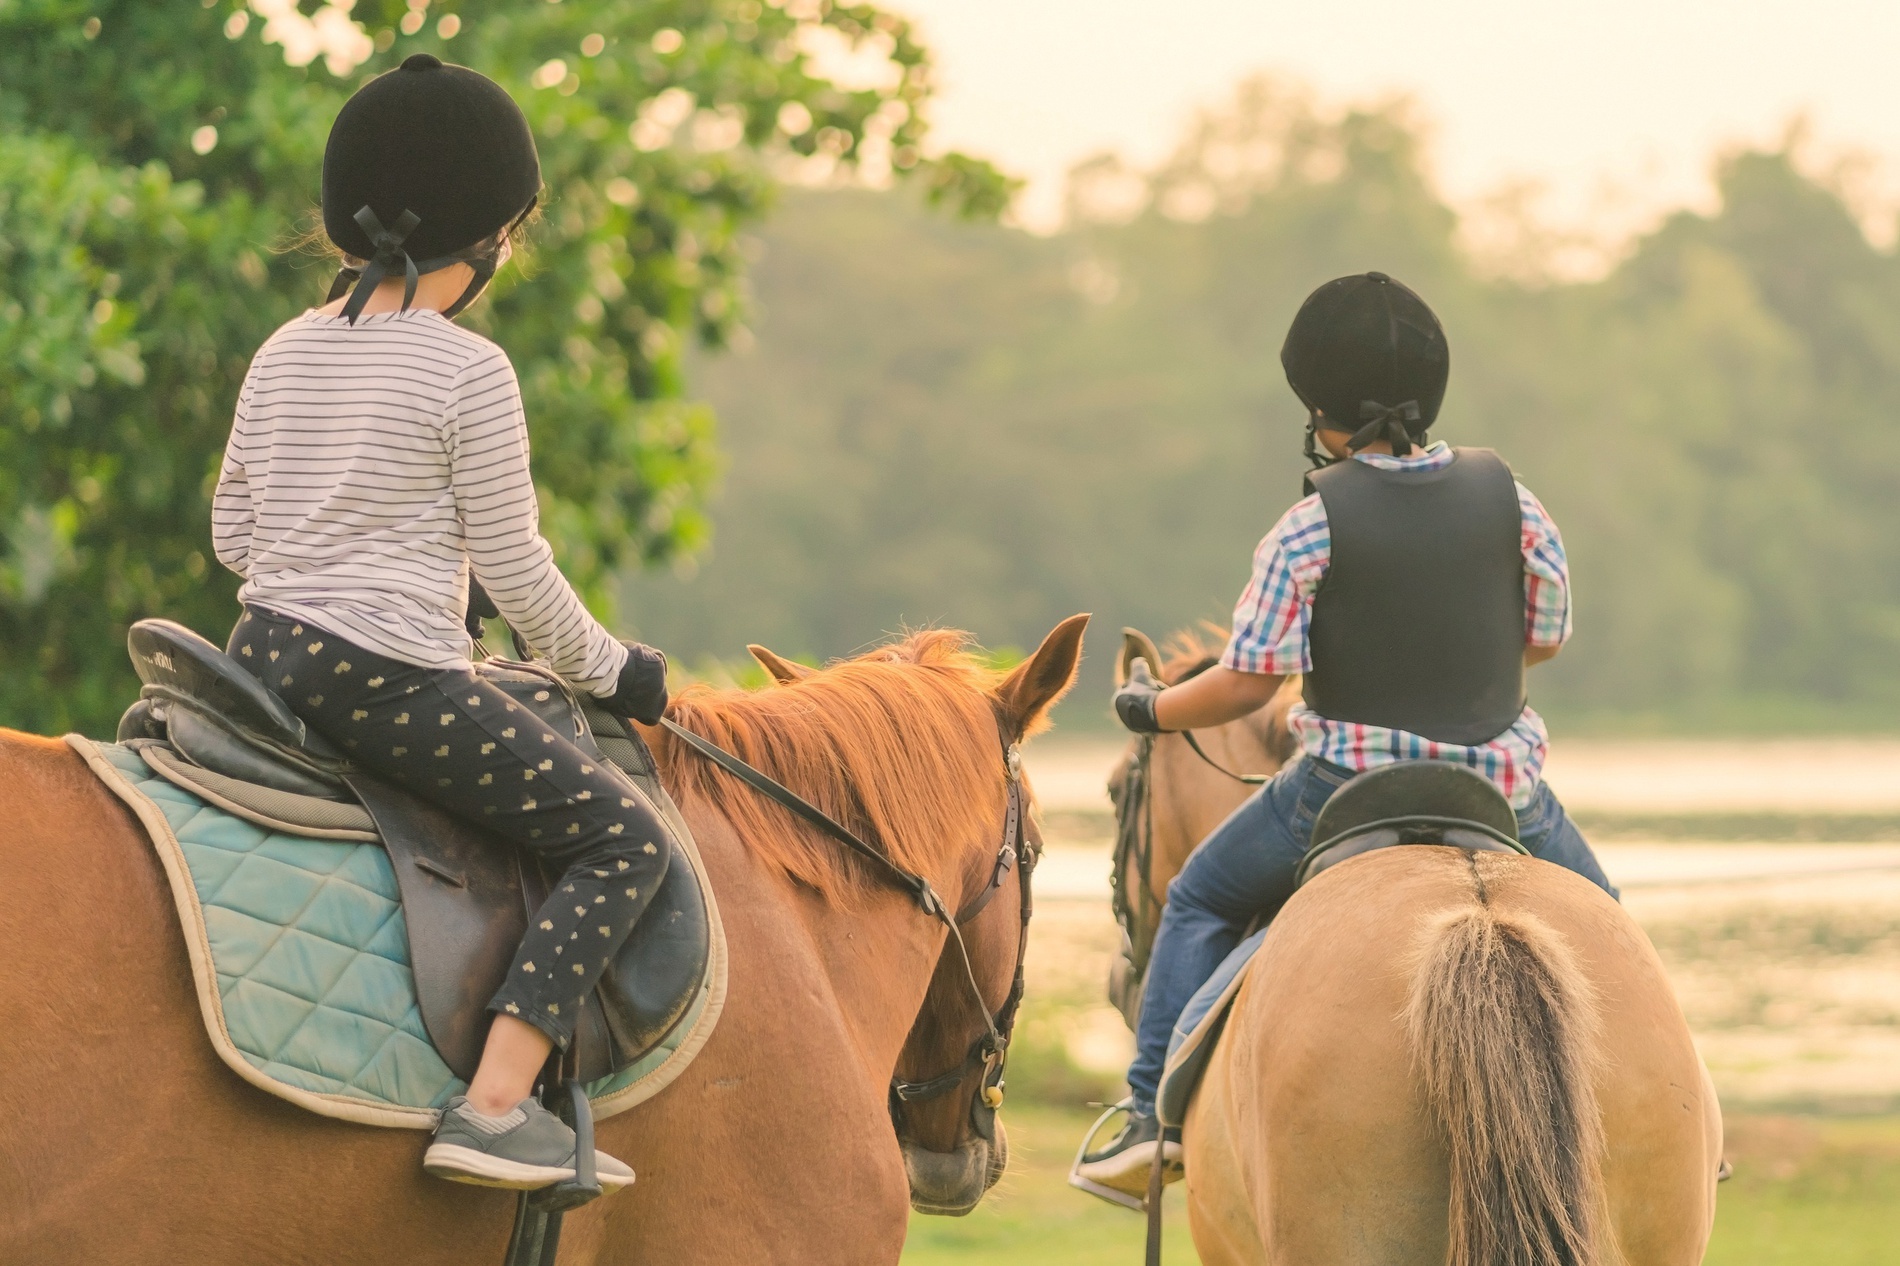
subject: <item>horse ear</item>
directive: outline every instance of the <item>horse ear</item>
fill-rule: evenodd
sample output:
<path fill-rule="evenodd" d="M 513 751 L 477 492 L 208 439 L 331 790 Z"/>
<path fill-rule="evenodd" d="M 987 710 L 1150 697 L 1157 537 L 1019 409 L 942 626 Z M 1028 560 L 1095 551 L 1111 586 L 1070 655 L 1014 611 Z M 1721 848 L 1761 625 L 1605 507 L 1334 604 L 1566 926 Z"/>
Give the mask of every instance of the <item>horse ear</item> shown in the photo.
<path fill-rule="evenodd" d="M 781 685 L 809 677 L 815 670 L 785 659 L 763 646 L 749 643 L 747 650 L 758 663 Z"/>
<path fill-rule="evenodd" d="M 1163 658 L 1157 646 L 1149 636 L 1140 630 L 1125 626 L 1122 631 L 1123 642 L 1116 666 L 1116 684 L 1118 688 L 1127 681 L 1135 659 L 1147 660 L 1155 678 L 1162 681 Z"/>
<path fill-rule="evenodd" d="M 1073 686 L 1079 665 L 1084 632 L 1091 616 L 1085 613 L 1069 617 L 1047 635 L 1035 653 L 1004 680 L 995 692 L 1012 740 L 1026 737 L 1040 727 L 1048 710 Z"/>

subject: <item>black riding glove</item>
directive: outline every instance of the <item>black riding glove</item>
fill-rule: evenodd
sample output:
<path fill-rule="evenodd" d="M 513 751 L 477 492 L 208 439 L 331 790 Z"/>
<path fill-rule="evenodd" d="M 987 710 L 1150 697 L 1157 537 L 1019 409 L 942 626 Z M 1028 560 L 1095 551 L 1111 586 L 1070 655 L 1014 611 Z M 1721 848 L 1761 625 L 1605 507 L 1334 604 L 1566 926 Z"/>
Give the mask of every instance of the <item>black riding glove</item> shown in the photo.
<path fill-rule="evenodd" d="M 613 715 L 631 718 L 645 725 L 655 725 L 663 716 L 668 702 L 666 657 L 659 650 L 640 643 L 627 642 L 628 657 L 621 671 L 614 694 L 602 700 L 602 708 Z"/>
<path fill-rule="evenodd" d="M 465 613 L 465 626 L 471 640 L 480 640 L 485 634 L 483 620 L 499 617 L 498 609 L 477 580 L 471 575 L 469 581 L 468 603 Z"/>
<path fill-rule="evenodd" d="M 1116 693 L 1113 700 L 1115 711 L 1125 728 L 1139 734 L 1149 734 L 1162 732 L 1156 713 L 1156 702 L 1165 688 L 1153 678 L 1146 660 L 1137 658 L 1131 667 L 1128 680 Z"/>

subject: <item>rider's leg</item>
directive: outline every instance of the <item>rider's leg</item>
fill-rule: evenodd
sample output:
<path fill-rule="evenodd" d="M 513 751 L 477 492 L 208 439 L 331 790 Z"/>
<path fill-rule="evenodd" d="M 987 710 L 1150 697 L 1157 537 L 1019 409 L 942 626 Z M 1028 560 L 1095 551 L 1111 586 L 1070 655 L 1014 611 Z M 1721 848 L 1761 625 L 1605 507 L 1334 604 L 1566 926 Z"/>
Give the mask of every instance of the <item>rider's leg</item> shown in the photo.
<path fill-rule="evenodd" d="M 1517 812 L 1520 840 L 1534 856 L 1570 869 L 1604 889 L 1609 895 L 1620 900 L 1620 892 L 1610 882 L 1595 854 L 1549 786 L 1540 782 L 1531 803 Z"/>
<path fill-rule="evenodd" d="M 553 1039 L 537 1028 L 506 1014 L 493 1017 L 478 1068 L 468 1087 L 466 1099 L 479 1112 L 492 1116 L 502 1116 L 532 1093 L 539 1074 L 553 1048 Z"/>
<path fill-rule="evenodd" d="M 559 1147 L 563 1127 L 529 1098 L 548 1050 L 567 1047 L 583 1000 L 651 900 L 671 857 L 671 832 L 638 790 L 491 684 L 465 669 L 426 669 L 376 654 L 303 622 L 253 610 L 233 633 L 230 650 L 311 725 L 361 766 L 532 852 L 560 872 L 549 898 L 535 914 L 508 975 L 489 1007 L 498 1016 L 470 1091 L 475 1124 L 469 1135 L 489 1170 L 467 1180 L 538 1186 L 559 1179 L 558 1164 L 545 1158 L 503 1174 L 510 1144 L 501 1137 L 520 1125 L 532 1134 L 536 1156 Z M 617 1176 L 631 1182 L 632 1173 L 613 1161 Z M 442 1164 L 444 1176 L 467 1177 Z"/>
<path fill-rule="evenodd" d="M 1257 915 L 1270 917 L 1293 892 L 1293 875 L 1309 843 L 1313 820 L 1326 799 L 1351 775 L 1335 765 L 1304 757 L 1284 769 L 1201 842 L 1171 885 L 1146 973 L 1137 1037 L 1137 1054 L 1128 1076 L 1136 1114 L 1151 1116 L 1173 1026 L 1187 1003 L 1239 942 L 1248 923 Z"/>

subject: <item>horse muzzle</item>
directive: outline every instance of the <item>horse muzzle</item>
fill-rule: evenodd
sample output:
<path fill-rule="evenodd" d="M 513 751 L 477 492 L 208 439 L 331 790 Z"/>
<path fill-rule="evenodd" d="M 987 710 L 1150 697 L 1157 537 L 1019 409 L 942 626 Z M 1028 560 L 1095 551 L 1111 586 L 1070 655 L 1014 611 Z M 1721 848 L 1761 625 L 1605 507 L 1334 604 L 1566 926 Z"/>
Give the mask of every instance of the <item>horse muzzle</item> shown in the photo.
<path fill-rule="evenodd" d="M 948 1152 L 933 1151 L 906 1140 L 900 1142 L 913 1208 L 920 1213 L 944 1216 L 964 1216 L 975 1209 L 989 1189 L 999 1181 L 1008 1163 L 1008 1145 L 1006 1132 L 999 1119 L 995 1125 L 995 1142 L 974 1135 L 956 1149 Z"/>

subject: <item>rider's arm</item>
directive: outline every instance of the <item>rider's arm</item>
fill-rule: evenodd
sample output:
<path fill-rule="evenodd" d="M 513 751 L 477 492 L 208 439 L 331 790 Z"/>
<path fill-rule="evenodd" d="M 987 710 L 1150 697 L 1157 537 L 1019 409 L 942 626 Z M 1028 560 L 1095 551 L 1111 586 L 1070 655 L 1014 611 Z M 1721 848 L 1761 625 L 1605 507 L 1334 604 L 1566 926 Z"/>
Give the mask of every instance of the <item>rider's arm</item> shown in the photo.
<path fill-rule="evenodd" d="M 1155 716 L 1163 730 L 1172 731 L 1214 727 L 1247 715 L 1266 705 L 1274 696 L 1285 679 L 1283 675 L 1241 672 L 1217 665 L 1182 683 L 1167 689 L 1156 699 Z"/>
<path fill-rule="evenodd" d="M 220 563 L 239 576 L 248 578 L 255 511 L 251 498 L 244 458 L 246 419 L 251 393 L 251 378 L 247 375 L 235 412 L 233 428 L 221 466 L 212 504 L 212 533 L 214 552 Z"/>
<path fill-rule="evenodd" d="M 629 652 L 593 618 L 554 563 L 551 548 L 539 532 L 538 505 L 530 473 L 528 436 L 515 373 L 500 348 L 488 348 L 474 356 L 456 377 L 444 425 L 444 438 L 451 469 L 451 485 L 471 570 L 504 618 L 565 680 L 600 697 L 616 692 Z"/>
<path fill-rule="evenodd" d="M 1557 527 L 1537 498 L 1521 484 L 1516 485 L 1522 521 L 1522 552 L 1524 559 L 1527 615 L 1525 665 L 1531 667 L 1556 657 L 1573 629 L 1567 557 Z"/>

